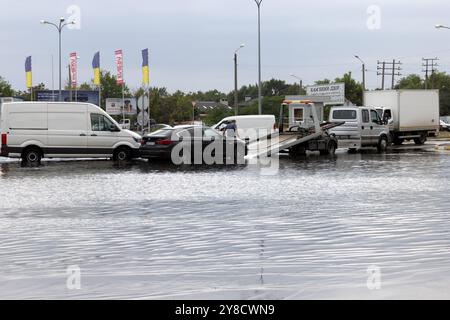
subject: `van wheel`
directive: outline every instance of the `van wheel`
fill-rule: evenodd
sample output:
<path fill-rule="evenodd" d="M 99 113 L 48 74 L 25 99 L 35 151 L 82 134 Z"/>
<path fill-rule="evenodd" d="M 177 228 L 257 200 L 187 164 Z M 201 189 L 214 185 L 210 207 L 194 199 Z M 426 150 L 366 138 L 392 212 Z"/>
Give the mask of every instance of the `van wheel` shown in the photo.
<path fill-rule="evenodd" d="M 427 137 L 426 134 L 420 134 L 422 135 L 418 138 L 414 138 L 414 143 L 417 145 L 422 145 L 427 141 Z"/>
<path fill-rule="evenodd" d="M 21 157 L 24 162 L 28 164 L 38 164 L 41 162 L 42 154 L 40 149 L 36 147 L 29 147 L 24 150 Z"/>
<path fill-rule="evenodd" d="M 113 155 L 113 160 L 116 161 L 127 161 L 131 159 L 131 150 L 127 147 L 120 147 L 116 149 Z"/>
<path fill-rule="evenodd" d="M 387 137 L 383 136 L 380 139 L 378 144 L 377 147 L 378 152 L 384 152 L 386 151 L 388 146 L 388 142 Z"/>

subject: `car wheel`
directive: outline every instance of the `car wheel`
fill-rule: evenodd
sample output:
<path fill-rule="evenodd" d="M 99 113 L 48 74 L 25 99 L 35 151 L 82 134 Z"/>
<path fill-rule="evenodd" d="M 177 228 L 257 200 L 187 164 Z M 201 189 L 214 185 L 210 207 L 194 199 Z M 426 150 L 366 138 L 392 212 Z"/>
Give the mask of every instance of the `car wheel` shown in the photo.
<path fill-rule="evenodd" d="M 25 149 L 23 153 L 22 154 L 22 159 L 25 163 L 30 164 L 38 164 L 41 162 L 42 154 L 40 149 L 35 147 L 30 147 L 26 149 Z"/>
<path fill-rule="evenodd" d="M 113 160 L 116 161 L 127 161 L 131 159 L 131 150 L 127 147 L 121 147 L 117 149 L 116 149 L 113 156 Z"/>

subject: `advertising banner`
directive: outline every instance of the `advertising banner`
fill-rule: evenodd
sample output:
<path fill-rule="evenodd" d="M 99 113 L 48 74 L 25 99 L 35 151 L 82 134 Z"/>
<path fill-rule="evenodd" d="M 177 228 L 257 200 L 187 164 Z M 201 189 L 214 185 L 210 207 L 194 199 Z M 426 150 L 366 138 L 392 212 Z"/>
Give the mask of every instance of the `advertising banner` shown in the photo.
<path fill-rule="evenodd" d="M 135 115 L 137 114 L 137 110 L 136 99 L 134 98 L 125 98 L 124 100 L 121 98 L 107 98 L 106 101 L 106 112 L 111 115 L 122 115 L 123 113 L 126 115 Z"/>
<path fill-rule="evenodd" d="M 322 96 L 329 97 L 330 101 L 324 103 L 324 105 L 340 105 L 345 103 L 345 83 L 334 83 L 332 84 L 309 86 L 306 89 L 307 95 L 312 96 Z"/>
<path fill-rule="evenodd" d="M 72 88 L 76 88 L 77 84 L 77 55 L 74 51 L 73 53 L 70 53 L 70 66 L 71 84 Z"/>
<path fill-rule="evenodd" d="M 122 85 L 123 83 L 123 59 L 122 50 L 116 50 L 115 53 L 115 61 L 117 69 L 117 82 L 116 80 L 117 85 Z"/>

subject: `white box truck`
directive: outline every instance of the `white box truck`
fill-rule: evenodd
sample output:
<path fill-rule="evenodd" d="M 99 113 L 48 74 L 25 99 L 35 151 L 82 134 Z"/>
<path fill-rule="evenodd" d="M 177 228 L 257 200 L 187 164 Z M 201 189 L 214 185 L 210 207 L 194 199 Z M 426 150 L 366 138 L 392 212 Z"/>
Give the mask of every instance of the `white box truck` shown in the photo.
<path fill-rule="evenodd" d="M 394 144 L 398 145 L 402 144 L 405 140 L 414 140 L 415 143 L 420 145 L 425 143 L 429 134 L 436 134 L 439 129 L 439 90 L 377 90 L 373 91 L 365 91 L 364 96 L 365 106 L 376 108 L 384 122 L 389 125 L 391 140 Z"/>

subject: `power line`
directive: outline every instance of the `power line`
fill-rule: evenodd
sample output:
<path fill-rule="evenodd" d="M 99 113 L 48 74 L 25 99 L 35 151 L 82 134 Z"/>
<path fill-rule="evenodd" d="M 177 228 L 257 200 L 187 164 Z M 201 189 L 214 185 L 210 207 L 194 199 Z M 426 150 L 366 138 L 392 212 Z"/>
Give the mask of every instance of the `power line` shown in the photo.
<path fill-rule="evenodd" d="M 429 88 L 428 87 L 428 77 L 430 70 L 432 76 L 436 70 L 435 67 L 439 66 L 438 65 L 436 61 L 440 60 L 436 57 L 434 58 L 422 58 L 422 67 L 426 69 L 421 71 L 425 73 L 425 89 Z M 432 77 L 432 90 L 434 86 L 434 77 Z"/>
<path fill-rule="evenodd" d="M 382 90 L 384 90 L 385 86 L 385 76 L 392 76 L 391 90 L 392 89 L 394 89 L 395 81 L 395 76 L 401 76 L 400 70 L 401 71 L 402 70 L 400 66 L 402 64 L 401 62 L 394 59 L 392 62 L 384 61 L 377 61 L 377 75 L 381 75 L 382 77 Z"/>

